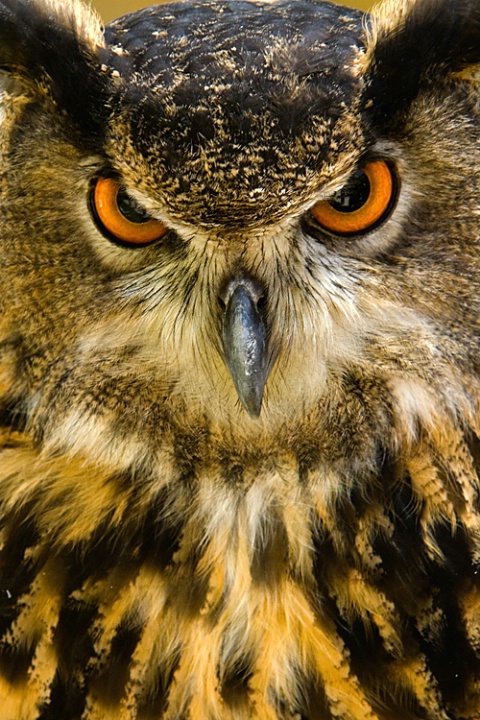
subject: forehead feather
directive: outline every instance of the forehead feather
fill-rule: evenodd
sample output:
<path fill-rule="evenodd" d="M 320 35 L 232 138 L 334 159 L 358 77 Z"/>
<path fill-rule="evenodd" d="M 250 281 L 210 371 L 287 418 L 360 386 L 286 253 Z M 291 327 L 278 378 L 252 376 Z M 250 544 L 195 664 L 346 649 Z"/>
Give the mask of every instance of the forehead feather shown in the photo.
<path fill-rule="evenodd" d="M 205 196 L 205 187 L 217 193 L 229 170 L 236 176 L 236 193 L 243 204 L 252 205 L 261 177 L 262 193 L 278 195 L 281 179 L 283 196 L 293 190 L 327 158 L 338 120 L 344 118 L 360 90 L 356 60 L 361 52 L 361 13 L 331 4 L 304 1 L 274 3 L 207 0 L 203 2 L 183 2 L 158 6 L 125 16 L 107 27 L 106 38 L 110 51 L 108 63 L 119 76 L 119 104 L 123 119 L 133 130 L 131 142 L 165 192 L 174 182 L 178 200 L 183 191 L 190 195 L 197 190 Z M 219 209 L 216 201 L 216 210 L 209 207 L 218 219 Z"/>

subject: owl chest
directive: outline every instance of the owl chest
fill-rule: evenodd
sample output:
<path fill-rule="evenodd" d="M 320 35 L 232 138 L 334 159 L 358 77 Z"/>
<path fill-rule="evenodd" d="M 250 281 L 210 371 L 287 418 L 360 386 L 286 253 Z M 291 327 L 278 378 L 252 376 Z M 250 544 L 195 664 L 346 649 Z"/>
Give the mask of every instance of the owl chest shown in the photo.
<path fill-rule="evenodd" d="M 447 707 L 462 708 L 464 686 L 473 687 L 479 670 L 476 661 L 466 665 L 477 640 L 478 581 L 466 513 L 455 532 L 447 525 L 430 531 L 413 510 L 416 485 L 440 482 L 433 459 L 420 450 L 399 480 L 399 467 L 385 465 L 369 493 L 352 489 L 343 501 L 332 502 L 327 483 L 341 483 L 341 476 L 319 465 L 299 475 L 298 464 L 263 462 L 249 482 L 227 484 L 209 467 L 191 477 L 177 475 L 174 487 L 153 488 L 138 474 L 134 484 L 120 474 L 101 476 L 101 471 L 50 460 L 36 488 L 3 517 L 1 564 L 2 592 L 0 663 L 0 691 L 6 720 L 61 718 L 89 720 L 145 718 L 243 719 L 361 720 L 388 717 L 378 705 L 378 670 L 389 711 L 414 720 L 410 707 L 434 708 L 435 718 L 448 718 Z M 18 470 L 13 484 L 19 488 L 19 450 L 3 449 L 4 491 L 8 491 L 8 471 Z M 462 558 L 462 573 L 452 573 L 449 557 Z M 430 513 L 438 512 L 442 499 L 430 493 L 430 505 Z M 449 642 L 462 626 L 462 645 L 454 648 Z"/>

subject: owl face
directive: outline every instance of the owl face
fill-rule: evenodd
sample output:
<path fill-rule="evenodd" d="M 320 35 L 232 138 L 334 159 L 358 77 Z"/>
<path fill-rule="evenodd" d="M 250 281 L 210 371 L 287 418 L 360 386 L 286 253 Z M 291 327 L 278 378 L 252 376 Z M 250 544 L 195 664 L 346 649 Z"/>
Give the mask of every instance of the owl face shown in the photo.
<path fill-rule="evenodd" d="M 432 424 L 446 409 L 473 412 L 467 389 L 476 360 L 477 274 L 477 103 L 467 59 L 459 47 L 444 60 L 441 47 L 405 66 L 403 59 L 423 18 L 413 13 L 396 46 L 380 20 L 365 32 L 361 14 L 329 3 L 198 2 L 160 6 L 126 16 L 102 30 L 85 8 L 44 1 L 3 7 L 6 43 L 3 57 L 2 208 L 4 309 L 4 336 L 16 359 L 6 370 L 11 395 L 41 439 L 51 446 L 111 456 L 120 436 L 126 463 L 138 452 L 146 431 L 162 447 L 169 432 L 195 438 L 201 429 L 211 438 L 233 436 L 238 447 L 254 445 L 262 454 L 275 442 L 292 448 L 306 430 L 323 439 L 325 456 L 335 458 L 338 436 L 347 456 L 369 454 L 385 433 L 393 446 Z"/>

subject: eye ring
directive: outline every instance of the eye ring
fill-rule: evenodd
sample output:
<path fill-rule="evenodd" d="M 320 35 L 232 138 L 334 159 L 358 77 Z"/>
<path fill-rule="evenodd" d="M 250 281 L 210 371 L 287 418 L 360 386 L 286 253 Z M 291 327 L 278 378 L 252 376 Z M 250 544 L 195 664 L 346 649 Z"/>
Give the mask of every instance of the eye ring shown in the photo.
<path fill-rule="evenodd" d="M 389 163 L 384 160 L 376 160 L 368 163 L 358 171 L 344 187 L 332 198 L 318 202 L 311 208 L 310 213 L 313 218 L 322 228 L 335 235 L 345 236 L 362 235 L 372 230 L 384 221 L 393 209 L 397 193 L 397 184 L 396 177 Z M 348 204 L 352 199 L 352 210 Z"/>
<path fill-rule="evenodd" d="M 151 217 L 128 195 L 120 182 L 112 176 L 99 176 L 94 182 L 90 197 L 90 202 L 93 216 L 103 233 L 109 238 L 130 246 L 143 246 L 151 244 L 162 237 L 169 229 L 160 221 Z"/>

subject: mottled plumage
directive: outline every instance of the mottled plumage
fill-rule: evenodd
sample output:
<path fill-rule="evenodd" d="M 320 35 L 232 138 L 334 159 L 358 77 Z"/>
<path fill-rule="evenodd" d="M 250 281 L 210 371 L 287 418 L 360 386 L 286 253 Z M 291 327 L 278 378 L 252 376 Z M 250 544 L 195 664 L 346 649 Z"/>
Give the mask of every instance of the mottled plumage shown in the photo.
<path fill-rule="evenodd" d="M 479 403 L 480 231 L 479 115 L 480 3 L 476 0 L 388 0 L 370 16 L 318 0 L 262 2 L 202 0 L 157 6 L 123 17 L 105 28 L 78 0 L 0 0 L 0 288 L 0 714 L 3 720 L 471 720 L 480 719 L 480 428 Z M 376 196 L 384 200 L 366 223 L 347 230 L 344 221 L 363 216 Z M 132 239 L 140 226 L 155 236 Z"/>

